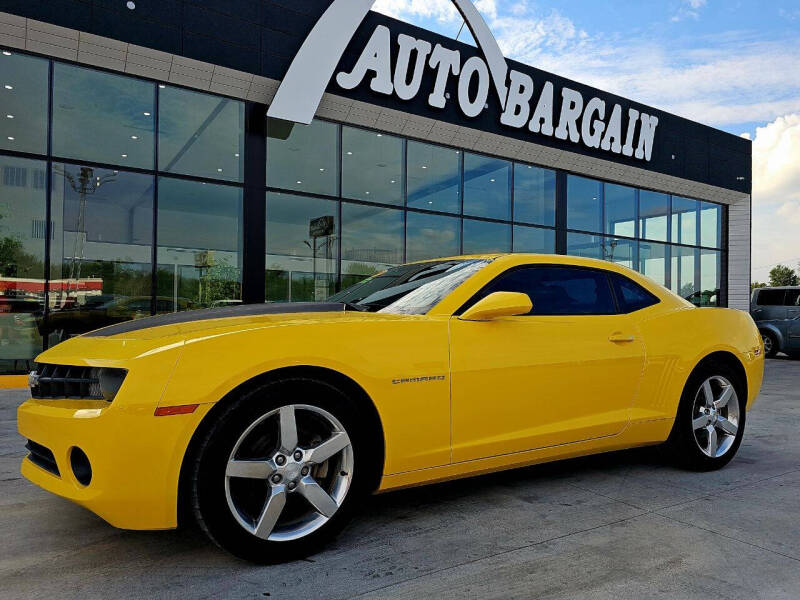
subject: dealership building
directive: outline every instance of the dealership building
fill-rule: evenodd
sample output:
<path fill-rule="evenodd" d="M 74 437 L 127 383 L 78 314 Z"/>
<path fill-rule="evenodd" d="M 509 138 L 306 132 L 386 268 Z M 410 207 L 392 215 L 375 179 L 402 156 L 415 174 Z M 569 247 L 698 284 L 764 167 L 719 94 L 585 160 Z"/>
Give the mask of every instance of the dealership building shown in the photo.
<path fill-rule="evenodd" d="M 697 304 L 750 308 L 751 141 L 504 58 L 485 23 L 467 0 L 454 0 L 476 44 L 463 43 L 370 11 L 370 0 L 0 0 L 0 374 L 25 373 L 42 348 L 99 326 L 150 314 L 243 303 L 325 300 L 333 292 L 398 263 L 452 255 L 512 252 L 557 253 L 601 258 L 634 268 Z"/>

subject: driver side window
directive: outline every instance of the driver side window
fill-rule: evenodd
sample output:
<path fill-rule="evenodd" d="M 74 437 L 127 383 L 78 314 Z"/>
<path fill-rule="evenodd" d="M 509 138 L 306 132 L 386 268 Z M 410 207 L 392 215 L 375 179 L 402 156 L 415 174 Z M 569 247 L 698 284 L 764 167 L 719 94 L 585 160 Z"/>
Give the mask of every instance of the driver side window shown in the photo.
<path fill-rule="evenodd" d="M 529 314 L 538 316 L 561 315 L 608 315 L 616 313 L 616 308 L 607 274 L 601 271 L 576 267 L 546 266 L 530 266 L 512 269 L 501 275 L 482 290 L 465 306 L 464 310 L 476 302 L 494 292 L 517 292 L 527 294 L 533 303 L 533 311 Z"/>

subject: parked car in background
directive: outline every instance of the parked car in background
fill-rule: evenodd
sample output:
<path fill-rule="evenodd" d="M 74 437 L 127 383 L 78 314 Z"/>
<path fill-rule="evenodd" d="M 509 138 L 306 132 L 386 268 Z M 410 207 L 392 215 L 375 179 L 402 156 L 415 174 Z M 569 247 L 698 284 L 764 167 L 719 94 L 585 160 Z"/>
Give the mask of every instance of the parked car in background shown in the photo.
<path fill-rule="evenodd" d="M 800 315 L 800 285 L 791 287 L 766 287 L 753 290 L 751 298 L 751 314 L 756 322 L 769 320 L 792 319 Z"/>
<path fill-rule="evenodd" d="M 786 354 L 791 358 L 800 359 L 800 316 L 790 319 L 782 319 L 756 322 L 763 339 L 765 354 L 766 357 L 774 357 L 778 352 L 782 352 Z"/>

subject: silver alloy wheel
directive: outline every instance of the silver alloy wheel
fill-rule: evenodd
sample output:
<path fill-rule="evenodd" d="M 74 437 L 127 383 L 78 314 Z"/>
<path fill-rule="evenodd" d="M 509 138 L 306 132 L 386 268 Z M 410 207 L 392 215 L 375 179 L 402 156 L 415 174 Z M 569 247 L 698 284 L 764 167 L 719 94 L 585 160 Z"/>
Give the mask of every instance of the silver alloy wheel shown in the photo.
<path fill-rule="evenodd" d="M 229 456 L 225 476 L 225 492 L 229 508 L 239 524 L 252 534 L 262 539 L 272 541 L 289 541 L 302 538 L 322 527 L 337 511 L 344 501 L 352 482 L 354 458 L 350 438 L 342 425 L 332 414 L 318 407 L 307 405 L 287 405 L 269 412 L 258 419 L 243 432 Z M 262 450 L 259 457 L 239 456 L 240 452 L 255 443 L 256 447 L 266 439 L 271 447 Z M 243 493 L 237 493 L 238 481 L 253 484 Z M 252 510 L 254 492 L 256 511 Z M 249 511 L 246 501 L 250 498 Z"/>
<path fill-rule="evenodd" d="M 724 376 L 714 376 L 707 379 L 702 385 L 696 395 L 692 415 L 693 415 L 692 426 L 695 440 L 702 452 L 712 458 L 718 458 L 726 454 L 733 445 L 738 431 L 740 412 L 738 397 L 734 387 Z"/>
<path fill-rule="evenodd" d="M 762 338 L 763 342 L 765 355 L 770 355 L 772 351 L 773 347 L 773 341 L 771 336 L 762 333 Z"/>

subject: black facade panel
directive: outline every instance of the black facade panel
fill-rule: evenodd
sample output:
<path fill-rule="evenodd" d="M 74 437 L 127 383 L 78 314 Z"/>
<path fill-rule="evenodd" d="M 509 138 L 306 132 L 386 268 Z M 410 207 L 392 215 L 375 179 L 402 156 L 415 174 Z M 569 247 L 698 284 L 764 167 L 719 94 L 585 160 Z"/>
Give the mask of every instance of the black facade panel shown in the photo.
<path fill-rule="evenodd" d="M 318 18 L 330 4 L 330 0 L 136 0 L 136 10 L 128 10 L 125 0 L 0 0 L 0 10 L 196 59 L 281 80 L 293 57 Z M 552 81 L 557 89 L 567 87 L 580 91 L 586 100 L 595 96 L 605 101 L 609 112 L 613 104 L 620 104 L 625 115 L 629 106 L 660 118 L 651 162 L 594 150 L 581 145 L 506 127 L 499 123 L 499 101 L 493 92 L 488 99 L 489 109 L 474 119 L 467 118 L 458 109 L 455 97 L 456 79 L 451 78 L 448 88 L 452 98 L 443 110 L 428 107 L 427 98 L 433 85 L 434 73 L 427 71 L 420 92 L 412 102 L 373 93 L 366 83 L 351 91 L 342 90 L 332 81 L 327 89 L 336 94 L 454 124 L 466 126 L 581 154 L 747 193 L 751 191 L 751 145 L 750 141 L 576 82 L 509 60 L 510 68 L 529 74 L 539 90 L 545 81 Z M 340 63 L 340 70 L 350 70 L 377 24 L 389 25 L 395 37 L 400 32 L 461 51 L 462 59 L 480 52 L 476 48 L 376 13 L 370 13 L 358 30 Z M 560 109 L 560 101 L 556 99 L 555 115 Z"/>

